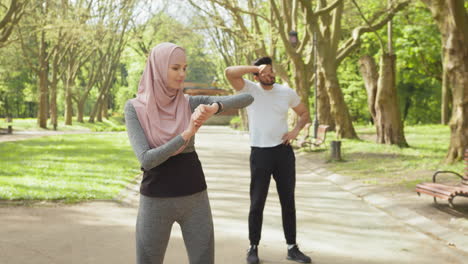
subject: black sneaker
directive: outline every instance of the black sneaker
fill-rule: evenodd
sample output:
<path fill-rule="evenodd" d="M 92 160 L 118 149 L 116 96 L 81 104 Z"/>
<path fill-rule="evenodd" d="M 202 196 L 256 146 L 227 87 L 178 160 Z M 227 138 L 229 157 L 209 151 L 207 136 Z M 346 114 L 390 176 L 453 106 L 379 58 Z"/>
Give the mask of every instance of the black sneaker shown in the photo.
<path fill-rule="evenodd" d="M 255 245 L 251 245 L 249 249 L 248 248 L 247 257 L 246 259 L 248 264 L 257 264 L 259 263 L 258 252 L 258 247 Z"/>
<path fill-rule="evenodd" d="M 302 253 L 297 246 L 296 244 L 295 246 L 290 249 L 288 249 L 288 254 L 287 258 L 288 260 L 292 260 L 301 263 L 311 263 L 311 258 Z"/>

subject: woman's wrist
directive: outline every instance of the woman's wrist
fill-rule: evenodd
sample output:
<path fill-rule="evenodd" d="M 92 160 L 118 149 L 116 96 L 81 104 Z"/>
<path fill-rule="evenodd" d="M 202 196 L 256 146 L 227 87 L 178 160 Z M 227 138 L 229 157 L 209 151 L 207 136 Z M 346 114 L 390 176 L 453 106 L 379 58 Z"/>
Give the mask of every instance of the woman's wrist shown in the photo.
<path fill-rule="evenodd" d="M 187 130 L 186 130 L 182 132 L 181 135 L 184 140 L 187 141 L 191 138 L 194 134 Z"/>
<path fill-rule="evenodd" d="M 217 114 L 223 111 L 223 106 L 220 102 L 217 102 L 213 103 L 213 105 L 217 105 L 217 109 L 214 114 Z"/>

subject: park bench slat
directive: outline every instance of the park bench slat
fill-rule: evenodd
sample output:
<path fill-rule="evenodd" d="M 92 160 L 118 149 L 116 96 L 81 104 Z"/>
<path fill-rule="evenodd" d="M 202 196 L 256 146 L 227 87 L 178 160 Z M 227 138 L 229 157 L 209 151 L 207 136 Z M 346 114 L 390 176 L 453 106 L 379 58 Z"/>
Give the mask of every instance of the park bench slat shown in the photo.
<path fill-rule="evenodd" d="M 449 196 L 433 192 L 428 190 L 422 189 L 418 189 L 418 192 L 421 193 L 427 194 L 438 198 L 441 199 L 447 200 L 451 197 Z"/>
<path fill-rule="evenodd" d="M 434 201 L 435 203 L 437 198 L 448 200 L 450 207 L 454 207 L 452 202 L 455 197 L 458 196 L 468 197 L 468 149 L 466 149 L 464 157 L 465 165 L 464 172 L 465 170 L 465 177 L 459 174 L 451 171 L 437 172 L 433 175 L 433 182 L 426 182 L 417 184 L 415 190 L 418 194 L 423 193 L 434 197 Z M 454 175 L 461 178 L 461 182 L 456 185 L 449 185 L 440 183 L 436 183 L 436 177 L 438 173 L 442 173 Z"/>
<path fill-rule="evenodd" d="M 418 188 L 424 190 L 430 191 L 435 193 L 442 194 L 448 196 L 454 191 L 453 187 L 448 186 L 434 183 L 421 183 L 423 184 L 418 184 Z"/>

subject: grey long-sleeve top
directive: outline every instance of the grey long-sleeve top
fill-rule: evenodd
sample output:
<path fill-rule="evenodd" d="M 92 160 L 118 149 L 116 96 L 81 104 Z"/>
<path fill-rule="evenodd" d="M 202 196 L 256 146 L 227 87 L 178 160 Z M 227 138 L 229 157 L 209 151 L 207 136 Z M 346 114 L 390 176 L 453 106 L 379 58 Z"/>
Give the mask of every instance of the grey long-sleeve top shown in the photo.
<path fill-rule="evenodd" d="M 179 134 L 161 146 L 154 148 L 150 148 L 143 129 L 140 123 L 135 109 L 133 105 L 130 101 L 127 101 L 125 108 L 125 122 L 130 143 L 142 167 L 145 171 L 149 170 L 159 165 L 167 160 L 174 153 L 186 143 L 182 136 Z M 223 111 L 226 110 L 246 107 L 253 102 L 253 97 L 248 94 L 237 94 L 239 95 L 225 96 L 189 96 L 189 101 L 192 113 L 199 104 L 209 104 L 219 102 L 223 104 Z M 195 151 L 194 140 L 194 135 L 189 141 L 182 153 L 187 153 Z"/>

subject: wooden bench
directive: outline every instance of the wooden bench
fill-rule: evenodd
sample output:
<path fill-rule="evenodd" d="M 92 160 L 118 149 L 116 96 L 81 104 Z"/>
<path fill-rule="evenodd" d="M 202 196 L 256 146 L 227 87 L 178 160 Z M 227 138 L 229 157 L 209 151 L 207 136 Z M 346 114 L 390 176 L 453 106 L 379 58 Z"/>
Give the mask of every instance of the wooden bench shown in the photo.
<path fill-rule="evenodd" d="M 0 128 L 0 134 L 12 134 L 13 130 L 12 126 L 10 124 L 6 129 Z"/>
<path fill-rule="evenodd" d="M 306 147 L 308 146 L 310 151 L 313 147 L 318 147 L 324 143 L 325 143 L 326 139 L 326 134 L 329 126 L 327 125 L 319 125 L 317 131 L 317 138 L 312 137 L 310 131 L 314 129 L 311 123 L 309 123 L 303 128 L 306 132 L 303 137 L 298 140 L 297 143 L 298 147 Z"/>
<path fill-rule="evenodd" d="M 437 202 L 436 198 L 447 200 L 451 208 L 453 208 L 453 199 L 458 196 L 468 197 L 468 149 L 466 149 L 464 154 L 465 168 L 465 175 L 463 176 L 458 173 L 451 171 L 439 171 L 435 172 L 432 178 L 433 182 L 432 183 L 428 182 L 418 184 L 416 187 L 416 191 L 419 195 L 422 193 L 427 194 L 433 196 L 435 204 Z M 440 174 L 446 174 L 453 175 L 462 179 L 459 184 L 453 185 L 444 184 L 440 183 L 436 183 L 436 176 Z"/>

